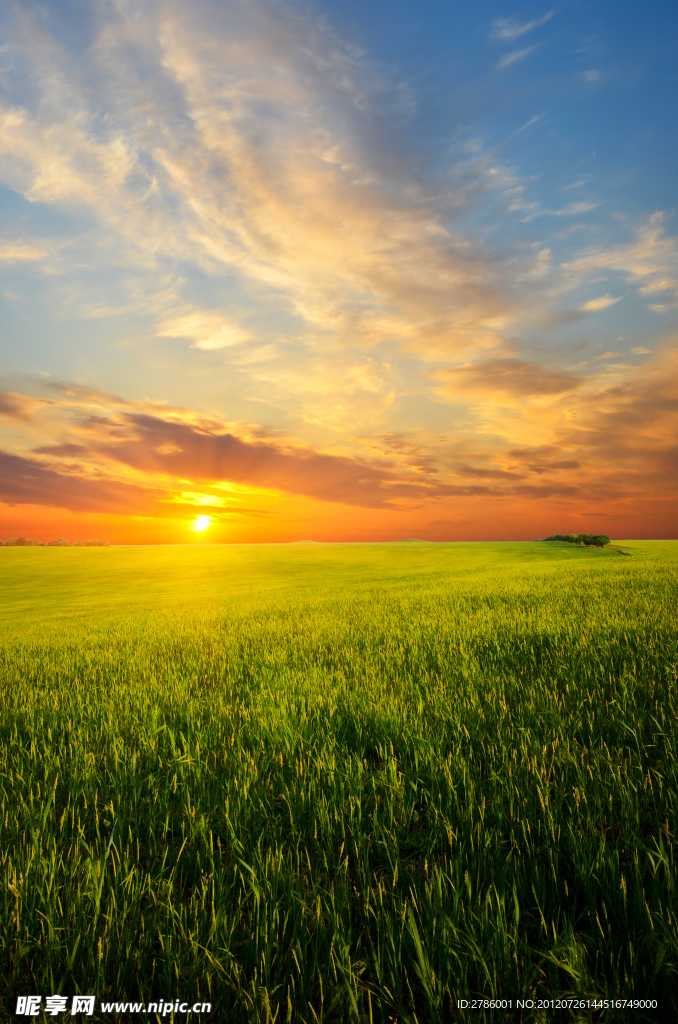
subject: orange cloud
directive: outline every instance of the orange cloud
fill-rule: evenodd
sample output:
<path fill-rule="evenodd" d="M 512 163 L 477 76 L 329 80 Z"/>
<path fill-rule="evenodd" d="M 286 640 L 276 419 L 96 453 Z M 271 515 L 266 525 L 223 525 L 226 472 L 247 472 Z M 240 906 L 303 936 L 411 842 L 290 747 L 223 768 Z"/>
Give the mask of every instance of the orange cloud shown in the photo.
<path fill-rule="evenodd" d="M 484 432 L 439 436 L 401 432 L 354 439 L 367 456 L 341 455 L 264 436 L 188 410 L 166 410 L 66 384 L 45 385 L 66 399 L 49 402 L 14 391 L 0 395 L 0 404 L 24 434 L 15 436 L 13 452 L 4 450 L 0 464 L 0 496 L 5 502 L 68 508 L 76 511 L 176 518 L 200 511 L 223 519 L 276 519 L 293 498 L 367 511 L 371 522 L 388 529 L 389 517 L 438 510 L 431 522 L 438 522 L 450 502 L 471 512 L 474 502 L 577 501 L 585 507 L 641 504 L 649 492 L 656 502 L 676 502 L 678 491 L 678 361 L 673 348 L 666 348 L 656 362 L 645 363 L 634 379 L 601 387 L 597 382 L 516 359 L 496 360 L 446 371 L 442 378 L 456 395 L 480 396 L 487 411 Z M 26 430 L 43 440 L 26 451 Z M 35 410 L 29 420 L 21 417 L 28 406 Z M 515 404 L 500 412 L 504 397 Z"/>
<path fill-rule="evenodd" d="M 113 395 L 107 409 L 101 392 L 95 392 L 99 408 L 93 411 L 90 391 L 58 385 L 69 401 L 46 404 L 36 397 L 34 418 L 7 420 L 18 428 L 12 444 L 26 444 L 27 430 L 43 438 L 51 431 L 54 440 L 33 445 L 33 452 L 0 452 L 0 501 L 5 503 L 4 521 L 16 521 L 6 507 L 24 508 L 30 520 L 41 506 L 55 523 L 62 508 L 80 516 L 116 516 L 129 525 L 117 527 L 112 536 L 152 540 L 155 521 L 156 538 L 172 536 L 163 523 L 192 520 L 199 513 L 213 516 L 213 539 L 284 540 L 306 535 L 318 539 L 382 539 L 399 536 L 450 537 L 496 537 L 499 520 L 507 537 L 545 536 L 549 529 L 569 529 L 593 519 L 608 531 L 625 524 L 623 535 L 671 536 L 678 499 L 678 360 L 674 350 L 665 348 L 662 359 L 644 367 L 635 380 L 596 389 L 590 383 L 573 391 L 577 417 L 543 420 L 541 443 L 510 444 L 512 421 L 497 420 L 495 434 L 442 437 L 393 432 L 358 440 L 372 458 L 340 456 L 277 440 L 242 434 L 219 420 L 184 411 L 152 413 Z M 543 368 L 511 367 L 508 386 L 516 400 L 525 395 L 560 402 L 565 381 L 542 376 Z M 528 423 L 549 412 L 518 406 L 513 409 Z M 14 390 L 4 405 L 22 411 L 22 395 Z M 92 525 L 92 537 L 102 533 Z"/>
<path fill-rule="evenodd" d="M 23 394 L 8 392 L 0 392 L 0 416 L 5 417 L 10 420 L 21 421 L 30 421 L 34 412 L 44 403 Z"/>
<path fill-rule="evenodd" d="M 575 390 L 583 383 L 582 378 L 560 371 L 553 371 L 536 364 L 513 358 L 504 358 L 453 368 L 441 369 L 433 374 L 434 378 L 444 382 L 439 391 L 450 396 L 462 396 L 466 394 L 483 394 L 489 396 L 500 393 L 516 396 L 553 395 Z"/>

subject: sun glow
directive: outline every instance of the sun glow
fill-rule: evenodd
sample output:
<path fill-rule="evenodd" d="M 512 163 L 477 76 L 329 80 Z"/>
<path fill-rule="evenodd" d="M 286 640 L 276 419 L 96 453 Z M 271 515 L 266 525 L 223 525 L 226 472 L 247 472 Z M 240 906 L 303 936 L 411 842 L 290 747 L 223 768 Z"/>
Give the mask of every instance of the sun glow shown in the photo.
<path fill-rule="evenodd" d="M 204 515 L 198 515 L 190 527 L 195 531 L 202 532 L 212 525 L 212 520 L 210 516 Z"/>

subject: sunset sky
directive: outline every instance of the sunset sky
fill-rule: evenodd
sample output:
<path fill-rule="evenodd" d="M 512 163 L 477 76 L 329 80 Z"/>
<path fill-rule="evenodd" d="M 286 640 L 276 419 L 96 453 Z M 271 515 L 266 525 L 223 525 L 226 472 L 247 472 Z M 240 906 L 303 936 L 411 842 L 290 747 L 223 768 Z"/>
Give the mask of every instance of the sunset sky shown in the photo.
<path fill-rule="evenodd" d="M 557 532 L 601 532 L 617 537 L 678 537 L 678 7 L 673 1 L 571 0 L 555 5 L 482 0 L 348 0 L 308 3 L 273 0 L 58 0 L 8 2 L 0 12 L 0 536 L 106 538 L 115 543 L 191 543 L 208 541 L 533 539 Z"/>

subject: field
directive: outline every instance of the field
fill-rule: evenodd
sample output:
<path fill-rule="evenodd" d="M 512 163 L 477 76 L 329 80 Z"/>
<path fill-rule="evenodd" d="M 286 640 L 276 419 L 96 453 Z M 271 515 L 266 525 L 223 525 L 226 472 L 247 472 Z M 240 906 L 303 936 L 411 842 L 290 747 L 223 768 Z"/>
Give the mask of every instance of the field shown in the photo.
<path fill-rule="evenodd" d="M 158 1021 L 314 1022 L 671 1021 L 678 1019 L 678 913 L 675 834 L 678 817 L 678 542 L 628 542 L 602 552 L 556 543 L 326 545 L 0 550 L 0 1017 L 12 1019 L 18 995 L 96 994 L 95 1021 L 157 1018 L 101 1011 L 100 1000 L 211 1002 L 211 1015 L 168 1010 Z M 657 1007 L 537 1009 L 538 999 L 657 1000 Z M 507 1010 L 457 1005 L 475 999 L 513 1001 Z"/>

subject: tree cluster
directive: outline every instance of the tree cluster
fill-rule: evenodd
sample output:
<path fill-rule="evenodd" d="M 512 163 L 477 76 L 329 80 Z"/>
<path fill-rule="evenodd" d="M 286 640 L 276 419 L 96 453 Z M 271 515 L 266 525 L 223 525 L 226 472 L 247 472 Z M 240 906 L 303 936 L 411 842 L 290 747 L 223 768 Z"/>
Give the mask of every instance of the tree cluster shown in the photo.
<path fill-rule="evenodd" d="M 98 546 L 110 546 L 110 542 L 106 540 L 89 540 L 85 542 L 77 540 L 72 543 L 64 537 L 46 542 L 20 537 L 18 538 L 10 538 L 6 541 L 0 540 L 0 546 L 61 546 L 65 547 L 70 546 L 78 547 L 85 546 L 89 547 Z"/>
<path fill-rule="evenodd" d="M 605 535 L 594 535 L 586 534 L 572 535 L 574 534 L 564 535 L 558 534 L 544 539 L 547 541 L 560 541 L 580 545 L 593 546 L 601 548 L 610 544 L 610 538 Z"/>

